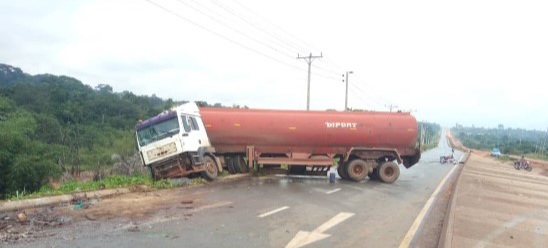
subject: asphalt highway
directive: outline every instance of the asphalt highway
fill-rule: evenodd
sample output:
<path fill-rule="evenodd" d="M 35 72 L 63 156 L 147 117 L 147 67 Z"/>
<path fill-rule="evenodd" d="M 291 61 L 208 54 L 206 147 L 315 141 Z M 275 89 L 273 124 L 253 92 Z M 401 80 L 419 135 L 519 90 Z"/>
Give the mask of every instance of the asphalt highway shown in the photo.
<path fill-rule="evenodd" d="M 438 185 L 454 165 L 438 163 L 440 156 L 452 154 L 443 134 L 438 147 L 423 153 L 420 162 L 407 170 L 402 165 L 399 179 L 393 185 L 368 180 L 358 183 L 339 180 L 331 184 L 326 177 L 297 178 L 285 176 L 254 177 L 227 183 L 214 183 L 201 187 L 186 189 L 176 189 L 171 193 L 175 195 L 172 201 L 162 203 L 160 210 L 131 217 L 100 220 L 79 220 L 65 227 L 55 229 L 53 235 L 28 243 L 6 244 L 7 247 L 153 247 L 288 247 L 398 247 L 423 207 Z M 186 207 L 181 202 L 191 196 L 196 196 L 193 207 Z M 463 154 L 455 150 L 457 159 Z M 139 203 L 127 203 L 137 208 Z"/>

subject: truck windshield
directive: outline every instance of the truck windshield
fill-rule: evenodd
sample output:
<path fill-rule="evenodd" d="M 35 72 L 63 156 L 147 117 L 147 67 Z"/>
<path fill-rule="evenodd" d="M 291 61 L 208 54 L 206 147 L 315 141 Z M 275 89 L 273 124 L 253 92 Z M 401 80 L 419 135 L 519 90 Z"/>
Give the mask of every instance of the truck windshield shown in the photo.
<path fill-rule="evenodd" d="M 179 125 L 178 121 L 176 117 L 154 124 L 142 129 L 138 130 L 137 134 L 140 146 L 143 146 L 172 135 L 179 133 Z"/>

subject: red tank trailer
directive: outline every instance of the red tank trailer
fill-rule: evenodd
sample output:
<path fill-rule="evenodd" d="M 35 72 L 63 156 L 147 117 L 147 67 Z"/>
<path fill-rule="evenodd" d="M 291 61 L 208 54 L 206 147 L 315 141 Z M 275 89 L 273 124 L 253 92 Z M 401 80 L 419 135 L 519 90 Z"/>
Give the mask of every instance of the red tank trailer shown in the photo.
<path fill-rule="evenodd" d="M 273 165 L 288 164 L 293 172 L 303 172 L 307 169 L 325 171 L 338 159 L 338 172 L 342 178 L 357 181 L 363 180 L 368 174 L 370 178 L 390 183 L 396 180 L 399 175 L 399 163 L 409 168 L 420 160 L 420 148 L 417 139 L 418 129 L 416 119 L 408 113 L 370 112 L 301 111 L 233 109 L 221 108 L 200 108 L 199 111 L 205 126 L 209 140 L 216 154 L 231 171 L 248 171 L 255 163 Z"/>

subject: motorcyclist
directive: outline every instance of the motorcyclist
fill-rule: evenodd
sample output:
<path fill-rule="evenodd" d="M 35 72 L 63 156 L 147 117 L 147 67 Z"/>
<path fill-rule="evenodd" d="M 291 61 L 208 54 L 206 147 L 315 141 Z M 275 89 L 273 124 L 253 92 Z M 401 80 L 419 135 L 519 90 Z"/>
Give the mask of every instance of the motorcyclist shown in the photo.
<path fill-rule="evenodd" d="M 527 165 L 527 161 L 524 157 L 524 155 L 522 155 L 520 161 L 519 159 L 519 164 L 521 167 L 525 167 Z"/>

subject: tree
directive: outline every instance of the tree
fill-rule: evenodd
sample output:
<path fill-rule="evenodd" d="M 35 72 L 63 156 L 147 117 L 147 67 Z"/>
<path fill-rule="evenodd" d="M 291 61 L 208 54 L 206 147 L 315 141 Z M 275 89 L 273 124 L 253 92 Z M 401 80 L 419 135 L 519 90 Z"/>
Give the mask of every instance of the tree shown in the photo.
<path fill-rule="evenodd" d="M 91 87 L 71 77 L 45 74 L 31 76 L 18 68 L 0 64 L 0 197 L 4 197 L 16 191 L 29 191 L 38 190 L 40 186 L 46 182 L 48 177 L 58 176 L 62 172 L 70 172 L 77 177 L 81 170 L 112 169 L 116 163 L 128 173 L 141 170 L 140 159 L 134 148 L 135 144 L 134 128 L 136 121 L 156 115 L 162 111 L 185 101 L 164 100 L 156 96 L 138 96 L 128 91 L 114 93 L 111 85 L 101 84 Z M 117 154 L 119 160 L 113 161 L 113 154 Z M 209 106 L 208 102 L 200 102 L 205 106 Z"/>
<path fill-rule="evenodd" d="M 113 89 L 112 86 L 111 86 L 107 84 L 100 84 L 95 87 L 95 90 L 99 91 L 101 93 L 113 93 Z"/>
<path fill-rule="evenodd" d="M 4 120 L 0 121 L 0 196 L 24 190 L 31 191 L 37 190 L 49 177 L 58 175 L 59 171 L 55 165 L 53 156 L 54 150 L 46 144 L 32 138 L 35 134 L 38 125 L 32 114 L 26 111 L 8 107 L 12 111 L 7 111 L 3 113 L 7 118 Z M 5 105 L 6 101 L 0 97 L 0 102 L 2 109 L 6 109 Z"/>

